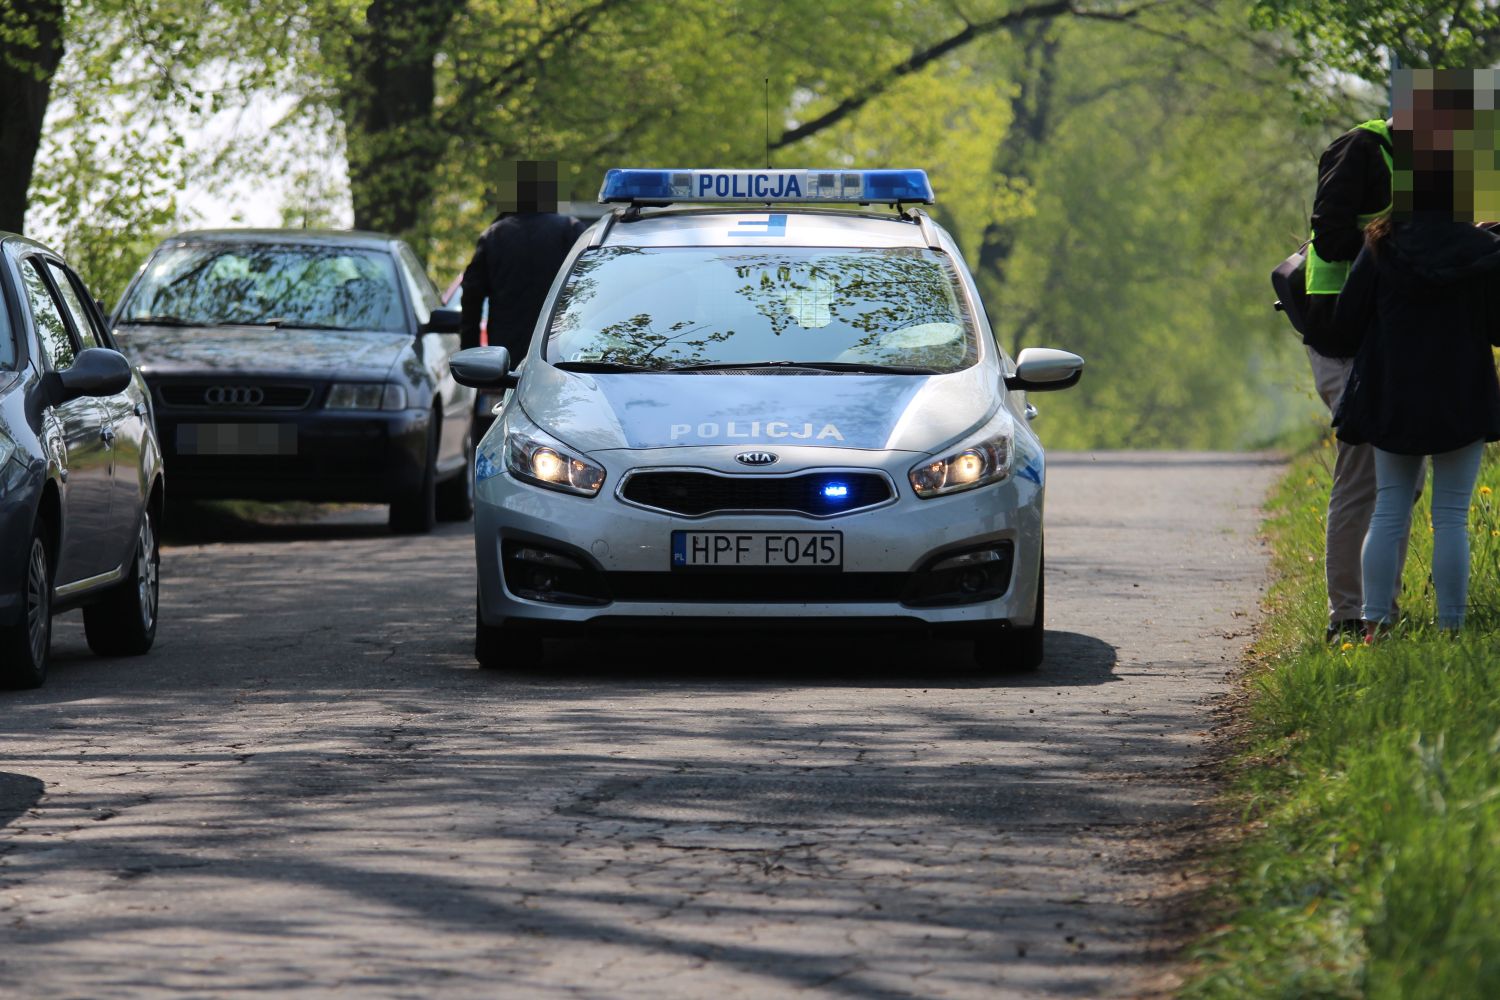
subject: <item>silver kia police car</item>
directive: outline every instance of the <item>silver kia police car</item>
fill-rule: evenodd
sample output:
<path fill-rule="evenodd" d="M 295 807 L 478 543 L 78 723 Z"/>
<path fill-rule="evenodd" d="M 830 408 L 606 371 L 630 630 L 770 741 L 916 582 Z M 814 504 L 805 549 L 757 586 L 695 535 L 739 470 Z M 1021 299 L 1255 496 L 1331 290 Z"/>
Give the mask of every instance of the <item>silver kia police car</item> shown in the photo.
<path fill-rule="evenodd" d="M 1045 461 L 1025 393 L 1070 387 L 1081 377 L 1083 359 L 1062 351 L 1032 348 L 1012 361 L 994 339 L 972 278 L 953 239 L 916 206 L 933 202 L 928 178 L 918 170 L 611 170 L 599 200 L 620 206 L 581 236 L 551 289 L 526 359 L 511 359 L 503 348 L 474 348 L 451 358 L 456 380 L 483 390 L 510 389 L 476 455 L 477 659 L 486 668 L 534 661 L 543 637 L 665 626 L 773 628 L 810 624 L 973 639 L 981 666 L 1031 670 L 1042 660 Z"/>

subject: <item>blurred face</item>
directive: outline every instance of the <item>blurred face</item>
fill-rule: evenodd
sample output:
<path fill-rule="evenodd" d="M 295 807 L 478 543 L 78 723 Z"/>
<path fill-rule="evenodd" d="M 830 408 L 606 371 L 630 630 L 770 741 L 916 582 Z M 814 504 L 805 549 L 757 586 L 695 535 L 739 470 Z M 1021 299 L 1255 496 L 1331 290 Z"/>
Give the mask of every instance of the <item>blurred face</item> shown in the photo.
<path fill-rule="evenodd" d="M 1397 70 L 1393 91 L 1393 143 L 1395 151 L 1394 208 L 1397 219 L 1415 212 L 1450 215 L 1456 221 L 1480 221 L 1500 218 L 1500 164 L 1496 158 L 1500 145 L 1500 114 L 1496 111 L 1500 77 L 1495 70 Z"/>

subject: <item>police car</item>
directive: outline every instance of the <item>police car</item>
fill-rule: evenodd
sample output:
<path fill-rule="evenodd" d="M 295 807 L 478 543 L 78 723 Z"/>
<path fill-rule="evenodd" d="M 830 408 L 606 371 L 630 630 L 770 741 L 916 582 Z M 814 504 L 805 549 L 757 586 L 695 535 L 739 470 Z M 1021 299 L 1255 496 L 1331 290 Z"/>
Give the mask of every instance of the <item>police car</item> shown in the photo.
<path fill-rule="evenodd" d="M 484 668 L 522 663 L 539 655 L 541 638 L 624 627 L 836 625 L 973 639 L 980 664 L 998 669 L 1034 669 L 1043 655 L 1043 501 L 1046 467 L 1025 393 L 1066 388 L 1080 379 L 1084 360 L 1065 351 L 1031 348 L 1010 359 L 992 335 L 974 283 L 953 240 L 918 207 L 934 200 L 921 170 L 657 170 L 609 170 L 599 200 L 619 207 L 581 236 L 551 289 L 526 359 L 512 359 L 502 347 L 473 348 L 451 358 L 457 381 L 484 390 L 511 389 L 475 460 L 477 593 L 476 658 Z"/>

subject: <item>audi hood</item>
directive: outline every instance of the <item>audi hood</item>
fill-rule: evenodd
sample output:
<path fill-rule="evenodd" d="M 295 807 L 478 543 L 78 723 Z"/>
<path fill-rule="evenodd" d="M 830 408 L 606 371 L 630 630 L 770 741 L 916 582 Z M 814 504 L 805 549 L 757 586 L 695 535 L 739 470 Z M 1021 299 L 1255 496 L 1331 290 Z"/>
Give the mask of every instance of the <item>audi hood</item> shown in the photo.
<path fill-rule="evenodd" d="M 946 375 L 791 374 L 652 373 L 588 374 L 568 372 L 532 359 L 521 382 L 519 404 L 530 419 L 565 442 L 585 452 L 683 447 L 807 445 L 858 449 L 928 452 L 980 425 L 998 409 L 1004 392 L 997 391 L 998 371 L 985 363 Z"/>
<path fill-rule="evenodd" d="M 263 326 L 189 327 L 185 328 L 125 324 L 115 328 L 115 338 L 130 361 L 148 375 L 264 375 L 383 380 L 416 340 L 407 333 L 331 331 L 268 328 Z"/>

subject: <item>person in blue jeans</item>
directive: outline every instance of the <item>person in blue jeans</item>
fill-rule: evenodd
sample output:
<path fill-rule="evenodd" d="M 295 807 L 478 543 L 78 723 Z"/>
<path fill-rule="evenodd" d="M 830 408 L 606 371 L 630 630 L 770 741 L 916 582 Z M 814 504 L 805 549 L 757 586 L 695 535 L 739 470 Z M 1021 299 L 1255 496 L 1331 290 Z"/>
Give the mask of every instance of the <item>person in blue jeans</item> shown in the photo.
<path fill-rule="evenodd" d="M 1356 356 L 1334 423 L 1341 441 L 1375 446 L 1376 502 L 1362 550 L 1363 598 L 1366 642 L 1389 626 L 1391 602 L 1399 584 L 1399 551 L 1409 534 L 1412 497 L 1425 455 L 1432 458 L 1433 579 L 1437 594 L 1439 627 L 1456 631 L 1465 620 L 1470 562 L 1467 517 L 1485 443 L 1500 440 L 1500 383 L 1491 346 L 1500 346 L 1500 237 L 1489 224 L 1475 225 L 1475 212 L 1492 212 L 1500 192 L 1493 156 L 1481 159 L 1472 152 L 1496 149 L 1492 112 L 1483 115 L 1484 128 L 1476 129 L 1475 82 L 1492 79 L 1481 71 L 1398 71 L 1395 122 L 1395 199 L 1391 215 L 1372 223 L 1336 307 L 1334 330 Z"/>

